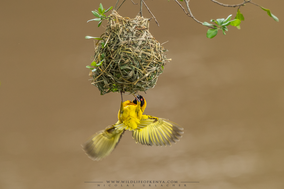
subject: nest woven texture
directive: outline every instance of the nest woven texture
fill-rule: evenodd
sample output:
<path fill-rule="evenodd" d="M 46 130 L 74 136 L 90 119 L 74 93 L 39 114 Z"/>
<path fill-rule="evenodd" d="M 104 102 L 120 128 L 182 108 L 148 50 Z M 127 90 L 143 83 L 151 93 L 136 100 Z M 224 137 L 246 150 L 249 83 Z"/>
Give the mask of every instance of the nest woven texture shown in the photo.
<path fill-rule="evenodd" d="M 170 60 L 165 57 L 165 50 L 157 40 L 153 37 L 149 31 L 149 19 L 137 16 L 133 19 L 121 16 L 115 11 L 113 11 L 109 18 L 106 30 L 100 37 L 102 39 L 95 43 L 95 50 L 94 61 L 101 64 L 90 72 L 90 76 L 93 77 L 92 82 L 101 92 L 102 95 L 111 92 L 124 92 L 135 93 L 139 91 L 145 91 L 155 86 L 159 75 L 163 72 L 165 62 Z"/>

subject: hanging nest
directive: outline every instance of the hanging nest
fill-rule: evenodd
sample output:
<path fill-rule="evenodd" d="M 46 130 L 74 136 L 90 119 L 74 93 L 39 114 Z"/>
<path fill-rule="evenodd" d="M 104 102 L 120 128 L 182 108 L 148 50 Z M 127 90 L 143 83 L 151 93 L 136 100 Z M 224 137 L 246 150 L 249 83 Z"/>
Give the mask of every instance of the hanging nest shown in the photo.
<path fill-rule="evenodd" d="M 92 84 L 98 87 L 102 95 L 111 92 L 125 92 L 134 93 L 138 91 L 145 91 L 155 86 L 159 75 L 163 72 L 165 62 L 171 60 L 166 58 L 165 54 L 165 50 L 157 40 L 153 37 L 149 31 L 149 19 L 137 16 L 133 19 L 121 16 L 115 11 L 113 11 L 109 18 L 105 33 L 102 34 L 99 41 L 95 43 L 95 52 L 94 59 L 92 63 L 94 67 L 90 73 Z"/>

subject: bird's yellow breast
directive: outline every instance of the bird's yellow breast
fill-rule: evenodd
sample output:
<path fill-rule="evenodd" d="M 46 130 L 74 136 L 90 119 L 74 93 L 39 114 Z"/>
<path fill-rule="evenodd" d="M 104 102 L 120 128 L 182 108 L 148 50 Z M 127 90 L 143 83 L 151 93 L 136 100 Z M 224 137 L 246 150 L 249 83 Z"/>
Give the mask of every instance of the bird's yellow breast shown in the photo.
<path fill-rule="evenodd" d="M 121 123 L 125 123 L 123 124 L 127 127 L 124 129 L 129 130 L 135 130 L 140 122 L 141 116 L 142 118 L 142 113 L 141 108 L 137 108 L 137 105 L 132 102 L 128 100 L 128 101 L 123 102 L 123 109 L 122 114 L 119 110 L 118 114 L 118 118 Z"/>

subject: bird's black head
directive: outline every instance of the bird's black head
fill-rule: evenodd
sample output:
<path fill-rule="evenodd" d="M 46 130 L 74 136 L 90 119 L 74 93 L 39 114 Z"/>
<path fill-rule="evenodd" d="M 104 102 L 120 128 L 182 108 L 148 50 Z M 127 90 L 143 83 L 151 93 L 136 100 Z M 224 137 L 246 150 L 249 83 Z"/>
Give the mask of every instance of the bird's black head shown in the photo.
<path fill-rule="evenodd" d="M 139 102 L 140 101 L 141 104 L 140 105 L 142 108 L 145 103 L 145 100 L 143 96 L 139 95 L 137 95 L 135 99 L 133 101 L 134 104 L 137 104 L 137 98 Z"/>

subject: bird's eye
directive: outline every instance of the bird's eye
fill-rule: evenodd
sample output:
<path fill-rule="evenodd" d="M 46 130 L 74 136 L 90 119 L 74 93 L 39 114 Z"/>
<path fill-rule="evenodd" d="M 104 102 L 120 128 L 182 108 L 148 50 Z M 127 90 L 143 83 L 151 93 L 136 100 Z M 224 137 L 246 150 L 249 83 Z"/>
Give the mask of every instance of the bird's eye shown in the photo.
<path fill-rule="evenodd" d="M 143 107 L 144 103 L 144 98 L 140 95 L 139 94 L 139 99 L 141 103 L 140 106 Z"/>
<path fill-rule="evenodd" d="M 141 102 L 140 104 L 141 108 L 144 104 L 144 99 L 141 95 L 137 95 L 137 96 L 133 101 L 134 104 L 137 104 L 137 100 Z"/>

